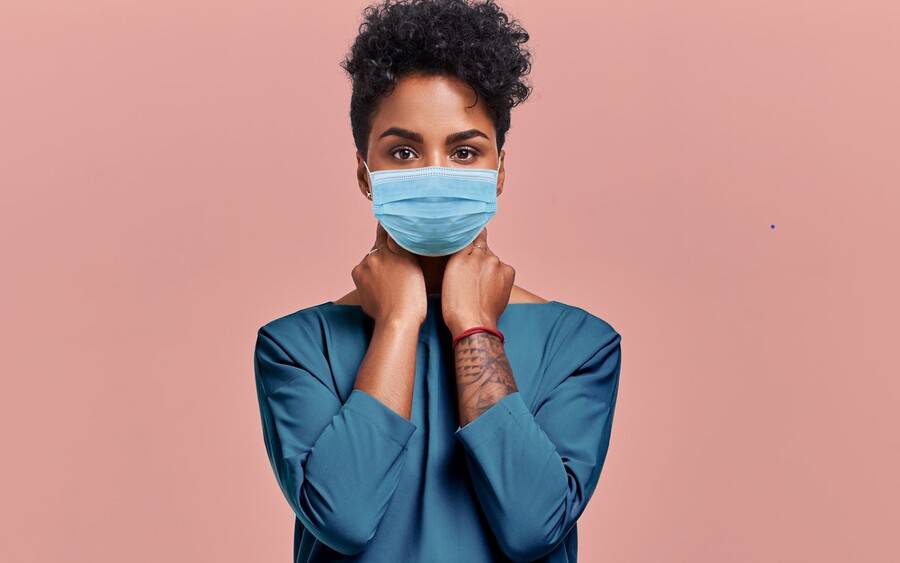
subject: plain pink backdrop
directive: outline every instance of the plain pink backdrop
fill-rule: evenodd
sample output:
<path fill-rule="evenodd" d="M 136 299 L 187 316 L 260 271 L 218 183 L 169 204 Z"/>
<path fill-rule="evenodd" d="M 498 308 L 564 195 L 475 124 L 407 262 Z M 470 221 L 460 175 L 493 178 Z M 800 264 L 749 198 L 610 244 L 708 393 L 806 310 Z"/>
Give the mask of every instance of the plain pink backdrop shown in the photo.
<path fill-rule="evenodd" d="M 623 336 L 622 380 L 609 457 L 593 499 L 579 523 L 580 562 L 898 562 L 900 484 L 898 321 L 900 176 L 900 4 L 895 1 L 506 1 L 501 3 L 532 33 L 534 96 L 514 111 L 507 146 L 507 183 L 489 230 L 492 248 L 517 270 L 517 283 L 541 295 L 582 307 L 609 321 Z M 8 2 L 0 16 L 0 221 L 3 367 L 0 559 L 5 562 L 288 562 L 292 544 L 293 514 L 278 488 L 264 449 L 252 371 L 254 332 L 267 320 L 340 296 L 353 288 L 349 270 L 371 246 L 375 225 L 368 202 L 357 189 L 348 114 L 350 85 L 337 64 L 354 37 L 364 2 L 120 2 Z"/>

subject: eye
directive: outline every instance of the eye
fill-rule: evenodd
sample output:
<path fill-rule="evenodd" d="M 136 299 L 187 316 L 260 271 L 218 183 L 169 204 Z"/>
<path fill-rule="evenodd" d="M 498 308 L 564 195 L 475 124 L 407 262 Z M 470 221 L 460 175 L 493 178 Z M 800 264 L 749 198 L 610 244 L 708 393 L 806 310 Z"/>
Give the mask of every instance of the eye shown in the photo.
<path fill-rule="evenodd" d="M 471 147 L 465 146 L 457 148 L 455 154 L 462 154 L 464 158 L 456 159 L 466 162 L 471 162 L 479 154 L 477 150 Z"/>
<path fill-rule="evenodd" d="M 411 158 L 407 158 L 405 157 L 401 158 L 397 158 L 396 156 L 399 152 L 405 155 L 413 154 L 414 155 L 415 153 L 411 147 L 405 146 L 394 148 L 390 155 L 394 155 L 398 160 L 404 161 L 411 160 Z"/>

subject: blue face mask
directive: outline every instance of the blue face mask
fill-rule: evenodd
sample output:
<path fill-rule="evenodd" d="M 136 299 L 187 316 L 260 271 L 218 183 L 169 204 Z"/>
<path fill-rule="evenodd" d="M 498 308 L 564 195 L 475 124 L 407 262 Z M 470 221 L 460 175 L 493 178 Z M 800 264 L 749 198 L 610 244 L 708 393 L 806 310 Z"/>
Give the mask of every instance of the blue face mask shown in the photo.
<path fill-rule="evenodd" d="M 403 248 L 415 254 L 426 256 L 443 256 L 457 252 L 472 242 L 496 213 L 496 194 L 499 169 L 483 169 L 437 166 L 369 171 L 365 162 L 369 177 L 373 212 L 388 234 Z"/>

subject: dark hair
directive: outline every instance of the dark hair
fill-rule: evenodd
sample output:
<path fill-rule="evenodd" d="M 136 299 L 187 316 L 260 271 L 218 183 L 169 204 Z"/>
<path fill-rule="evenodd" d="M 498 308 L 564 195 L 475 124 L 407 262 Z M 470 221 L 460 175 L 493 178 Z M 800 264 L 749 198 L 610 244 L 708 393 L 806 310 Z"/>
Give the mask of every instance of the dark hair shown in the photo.
<path fill-rule="evenodd" d="M 354 141 L 357 148 L 363 155 L 367 154 L 372 115 L 380 97 L 391 92 L 398 79 L 409 72 L 429 75 L 448 74 L 463 80 L 483 99 L 496 128 L 498 148 L 502 148 L 510 123 L 510 110 L 527 99 L 533 88 L 522 80 L 531 70 L 531 54 L 523 45 L 530 37 L 517 21 L 511 18 L 492 0 L 386 0 L 363 9 L 363 21 L 350 51 L 340 64 L 352 80 L 350 118 Z"/>

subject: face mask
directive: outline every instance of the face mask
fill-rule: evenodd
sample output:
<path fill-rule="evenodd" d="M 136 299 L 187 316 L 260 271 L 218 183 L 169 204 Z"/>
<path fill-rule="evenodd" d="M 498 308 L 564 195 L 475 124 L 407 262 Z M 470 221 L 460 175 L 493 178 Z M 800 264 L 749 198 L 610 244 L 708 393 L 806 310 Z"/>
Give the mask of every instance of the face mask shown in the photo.
<path fill-rule="evenodd" d="M 403 248 L 415 254 L 426 256 L 443 256 L 457 252 L 472 242 L 496 213 L 496 194 L 499 169 L 483 169 L 438 166 L 370 171 L 364 161 L 369 175 L 373 213 L 388 234 Z"/>

